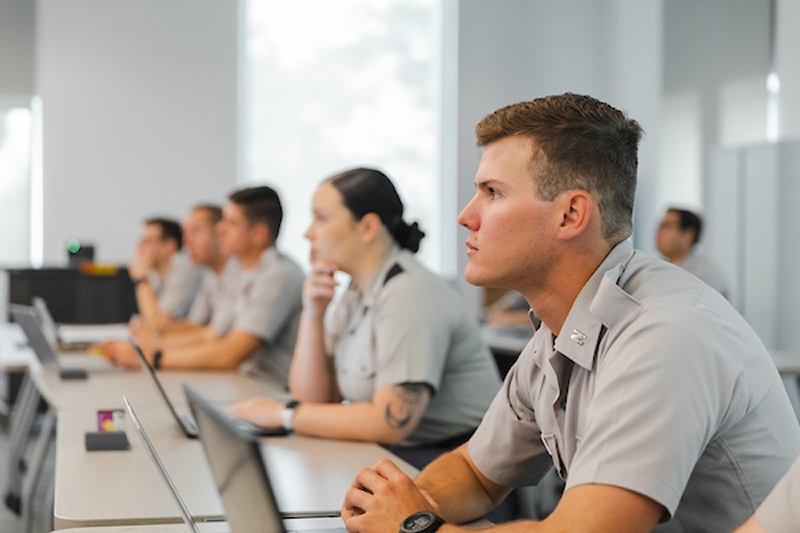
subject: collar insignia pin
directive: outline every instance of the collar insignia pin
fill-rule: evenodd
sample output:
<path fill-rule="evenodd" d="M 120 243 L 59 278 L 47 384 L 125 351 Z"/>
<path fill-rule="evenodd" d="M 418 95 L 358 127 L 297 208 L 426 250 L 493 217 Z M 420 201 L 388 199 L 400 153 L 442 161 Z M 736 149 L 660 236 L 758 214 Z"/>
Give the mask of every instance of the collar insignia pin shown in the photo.
<path fill-rule="evenodd" d="M 575 328 L 570 336 L 571 340 L 579 345 L 583 345 L 587 338 L 587 336 L 582 332 L 576 329 Z"/>

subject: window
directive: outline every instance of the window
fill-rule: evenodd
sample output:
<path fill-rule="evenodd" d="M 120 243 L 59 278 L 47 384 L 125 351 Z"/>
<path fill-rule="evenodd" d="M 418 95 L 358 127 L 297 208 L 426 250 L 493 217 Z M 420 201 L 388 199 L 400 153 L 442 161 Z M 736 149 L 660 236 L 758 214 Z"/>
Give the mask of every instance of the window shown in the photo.
<path fill-rule="evenodd" d="M 16 266 L 28 265 L 31 259 L 31 179 L 32 113 L 29 107 L 13 105 L 3 105 L 0 101 L 0 189 L 3 193 L 0 197 L 0 258 L 0 264 Z"/>
<path fill-rule="evenodd" d="M 426 233 L 418 255 L 433 271 L 441 271 L 440 88 L 441 53 L 440 0 L 299 0 L 291 3 L 272 0 L 249 0 L 246 16 L 247 31 L 244 44 L 246 94 L 243 115 L 245 136 L 244 185 L 266 183 L 280 191 L 286 216 L 278 246 L 308 269 L 308 244 L 303 236 L 311 220 L 310 209 L 312 194 L 323 179 L 348 167 L 369 166 L 383 170 L 395 183 L 406 206 L 406 221 L 417 221 Z"/>

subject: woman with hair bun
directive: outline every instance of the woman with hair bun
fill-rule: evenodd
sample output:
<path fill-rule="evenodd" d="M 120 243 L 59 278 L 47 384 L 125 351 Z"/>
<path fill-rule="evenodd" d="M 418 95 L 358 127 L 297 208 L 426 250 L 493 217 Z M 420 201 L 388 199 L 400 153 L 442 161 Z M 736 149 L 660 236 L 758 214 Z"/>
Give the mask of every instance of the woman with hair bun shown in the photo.
<path fill-rule="evenodd" d="M 420 264 L 414 256 L 424 235 L 415 223 L 407 224 L 403 218 L 403 205 L 391 180 L 378 170 L 357 168 L 330 177 L 319 185 L 312 202 L 313 221 L 305 236 L 311 241 L 311 272 L 304 285 L 302 314 L 289 380 L 293 401 L 285 404 L 258 397 L 232 406 L 230 413 L 265 427 L 282 427 L 300 434 L 331 438 L 371 441 L 393 446 L 392 450 L 419 468 L 440 453 L 466 441 L 478 424 L 500 386 L 497 368 L 481 337 L 477 320 L 458 293 L 449 284 Z M 352 282 L 326 320 L 326 311 L 334 296 L 336 270 L 348 273 Z"/>

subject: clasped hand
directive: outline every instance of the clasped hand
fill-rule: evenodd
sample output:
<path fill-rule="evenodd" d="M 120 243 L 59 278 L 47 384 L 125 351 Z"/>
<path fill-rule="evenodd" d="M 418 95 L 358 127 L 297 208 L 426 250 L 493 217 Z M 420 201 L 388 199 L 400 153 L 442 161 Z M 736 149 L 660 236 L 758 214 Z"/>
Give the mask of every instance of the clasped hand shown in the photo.
<path fill-rule="evenodd" d="M 390 460 L 384 459 L 371 468 L 365 468 L 359 471 L 351 487 L 346 493 L 341 515 L 347 529 L 351 533 L 397 533 L 402 521 L 413 513 L 424 510 L 439 512 L 439 507 L 433 500 L 428 493 L 418 488 L 412 479 L 405 474 Z"/>

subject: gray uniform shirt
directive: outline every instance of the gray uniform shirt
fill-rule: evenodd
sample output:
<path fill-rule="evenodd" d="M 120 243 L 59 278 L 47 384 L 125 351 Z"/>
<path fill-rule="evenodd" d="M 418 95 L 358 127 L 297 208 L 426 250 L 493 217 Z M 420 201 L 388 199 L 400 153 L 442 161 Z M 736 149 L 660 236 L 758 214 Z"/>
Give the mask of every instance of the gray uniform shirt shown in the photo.
<path fill-rule="evenodd" d="M 496 483 L 508 486 L 534 484 L 552 464 L 566 481 L 566 490 L 582 484 L 597 483 L 621 487 L 644 495 L 664 506 L 671 521 L 660 525 L 653 531 L 732 531 L 754 512 L 800 451 L 800 430 L 775 366 L 755 332 L 721 295 L 678 267 L 634 251 L 627 241 L 616 246 L 580 292 L 557 338 L 541 323 L 510 373 L 469 445 L 470 455 L 481 472 Z"/>
<path fill-rule="evenodd" d="M 206 271 L 188 314 L 187 318 L 197 325 L 204 326 L 209 324 L 214 313 L 222 304 L 225 298 L 226 292 L 234 290 L 241 268 L 240 263 L 233 258 L 227 261 L 221 273 L 217 274 L 210 269 Z"/>
<path fill-rule="evenodd" d="M 800 457 L 795 462 L 790 470 L 781 480 L 759 508 L 756 513 L 756 518 L 765 533 L 797 533 L 800 529 Z"/>
<path fill-rule="evenodd" d="M 498 371 L 489 351 L 483 342 L 477 320 L 469 311 L 462 297 L 442 279 L 422 266 L 411 253 L 393 246 L 387 253 L 368 290 L 361 296 L 352 286 L 337 303 L 326 329 L 330 336 L 329 345 L 333 347 L 338 385 L 343 397 L 351 401 L 371 401 L 375 391 L 383 386 L 413 382 L 429 384 L 433 390 L 433 396 L 419 425 L 403 445 L 423 445 L 432 444 L 474 430 L 500 386 Z"/>
<path fill-rule="evenodd" d="M 163 312 L 175 318 L 181 319 L 186 317 L 202 279 L 203 275 L 203 269 L 197 267 L 191 262 L 190 258 L 181 252 L 176 252 L 172 257 L 170 266 L 163 277 L 152 271 L 148 274 L 148 281 L 157 298 L 159 309 Z"/>
<path fill-rule="evenodd" d="M 234 291 L 228 291 L 225 298 L 211 319 L 211 326 L 221 337 L 234 330 L 246 332 L 263 340 L 264 344 L 246 359 L 240 368 L 246 372 L 286 383 L 296 340 L 302 303 L 302 286 L 305 276 L 297 264 L 289 258 L 279 253 L 273 246 L 262 253 L 259 261 L 253 268 L 240 270 Z"/>

